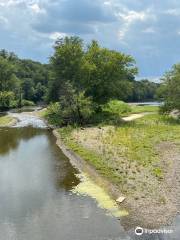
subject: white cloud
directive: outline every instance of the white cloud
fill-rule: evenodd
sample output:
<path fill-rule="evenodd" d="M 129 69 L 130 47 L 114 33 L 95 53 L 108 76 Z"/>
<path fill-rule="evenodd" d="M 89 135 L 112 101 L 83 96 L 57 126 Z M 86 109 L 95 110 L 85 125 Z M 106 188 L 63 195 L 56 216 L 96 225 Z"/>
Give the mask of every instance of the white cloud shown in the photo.
<path fill-rule="evenodd" d="M 45 9 L 41 8 L 40 7 L 37 3 L 35 3 L 29 6 L 32 11 L 37 14 L 42 13 L 46 13 Z"/>
<path fill-rule="evenodd" d="M 143 12 L 141 12 L 131 11 L 127 11 L 124 13 L 119 13 L 119 16 L 123 19 L 125 23 L 130 24 L 134 22 L 135 21 L 140 20 L 138 21 L 143 21 L 145 20 L 147 16 L 146 12 L 141 11 Z"/>
<path fill-rule="evenodd" d="M 14 4 L 14 6 L 19 4 L 29 2 L 29 0 L 25 1 L 27 0 L 0 0 L 0 6 L 8 7 L 9 6 L 13 6 Z"/>
<path fill-rule="evenodd" d="M 50 39 L 55 41 L 56 40 L 59 38 L 63 38 L 63 37 L 67 36 L 67 34 L 59 32 L 54 32 L 50 34 L 49 33 L 49 37 Z"/>
<path fill-rule="evenodd" d="M 156 16 L 152 13 L 151 9 L 147 9 L 143 11 L 135 11 L 124 9 L 123 10 L 123 11 L 118 13 L 117 16 L 124 21 L 123 22 L 121 29 L 118 32 L 118 36 L 119 40 L 123 40 L 133 24 L 137 22 L 145 22 L 151 20 L 156 20 Z M 148 31 L 150 32 L 150 29 L 146 29 Z M 151 28 L 151 32 L 152 34 L 152 30 Z"/>
<path fill-rule="evenodd" d="M 112 4 L 111 1 L 106 1 L 105 0 L 104 5 L 111 5 Z"/>

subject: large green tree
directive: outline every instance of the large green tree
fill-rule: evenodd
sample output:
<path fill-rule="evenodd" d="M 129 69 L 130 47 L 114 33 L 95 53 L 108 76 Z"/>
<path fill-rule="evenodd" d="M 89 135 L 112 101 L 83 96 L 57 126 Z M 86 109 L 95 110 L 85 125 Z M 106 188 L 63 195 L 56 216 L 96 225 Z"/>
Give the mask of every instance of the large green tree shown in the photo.
<path fill-rule="evenodd" d="M 82 78 L 83 84 L 86 89 L 87 95 L 92 96 L 95 102 L 100 103 L 104 103 L 113 98 L 117 98 L 125 100 L 131 90 L 132 85 L 131 83 L 134 79 L 135 74 L 137 73 L 137 69 L 134 64 L 135 64 L 135 60 L 131 56 L 123 54 L 123 53 L 115 51 L 100 47 L 97 41 L 92 41 L 87 50 L 84 56 L 84 60 L 82 68 L 83 72 Z"/>
<path fill-rule="evenodd" d="M 49 88 L 49 99 L 52 100 L 58 100 L 59 98 L 60 90 L 67 81 L 69 81 L 74 85 L 78 85 L 80 84 L 81 74 L 82 58 L 84 53 L 83 50 L 83 41 L 78 37 L 66 37 L 63 39 L 58 39 L 56 42 L 54 47 L 55 51 L 54 55 L 52 56 L 50 61 L 51 63 L 52 69 L 50 77 Z"/>
<path fill-rule="evenodd" d="M 106 103 L 110 99 L 114 98 L 125 99 L 131 89 L 132 85 L 131 83 L 134 79 L 134 77 L 137 72 L 134 59 L 130 56 L 116 51 L 109 50 L 105 48 L 100 47 L 99 42 L 94 41 L 87 47 L 83 45 L 83 41 L 77 37 L 66 37 L 57 41 L 54 48 L 55 52 L 51 59 L 52 72 L 51 76 L 49 96 L 50 99 L 56 101 L 60 98 L 60 90 L 67 81 L 71 83 L 76 90 L 81 91 L 85 91 L 85 95 L 93 98 L 94 102 L 98 103 Z"/>

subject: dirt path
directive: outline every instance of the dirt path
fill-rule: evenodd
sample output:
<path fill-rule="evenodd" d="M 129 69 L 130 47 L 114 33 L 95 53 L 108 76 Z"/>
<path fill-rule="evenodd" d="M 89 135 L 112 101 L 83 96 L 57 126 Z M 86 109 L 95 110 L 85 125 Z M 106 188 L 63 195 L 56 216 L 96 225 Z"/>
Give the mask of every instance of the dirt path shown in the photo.
<path fill-rule="evenodd" d="M 121 118 L 125 121 L 129 122 L 130 121 L 136 120 L 136 119 L 144 117 L 144 116 L 152 113 L 148 112 L 143 112 L 145 113 L 141 113 L 133 114 L 127 117 L 125 117 Z"/>

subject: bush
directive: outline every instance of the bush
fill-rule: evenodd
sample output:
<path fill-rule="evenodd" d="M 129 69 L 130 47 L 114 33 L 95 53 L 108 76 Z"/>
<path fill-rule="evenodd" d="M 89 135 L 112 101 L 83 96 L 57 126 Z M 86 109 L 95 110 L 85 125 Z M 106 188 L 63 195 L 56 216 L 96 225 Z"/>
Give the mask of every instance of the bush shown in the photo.
<path fill-rule="evenodd" d="M 12 101 L 13 103 L 14 97 L 15 97 L 13 92 L 5 91 L 4 92 L 0 92 L 0 110 L 3 110 L 1 111 L 9 109 L 11 106 Z"/>
<path fill-rule="evenodd" d="M 46 112 L 45 117 L 48 121 L 51 124 L 57 126 L 61 126 L 63 123 L 62 110 L 59 102 L 55 102 L 57 103 L 53 103 L 49 105 Z"/>
<path fill-rule="evenodd" d="M 59 101 L 59 102 L 54 103 L 52 104 L 48 107 L 46 117 L 51 124 L 55 125 L 62 126 L 70 124 L 77 124 L 81 125 L 88 122 L 90 119 L 93 113 L 93 104 L 90 98 L 85 96 L 84 92 L 76 92 L 75 90 L 69 82 L 67 82 L 64 87 L 63 92 Z"/>
<path fill-rule="evenodd" d="M 175 110 L 174 103 L 172 102 L 166 101 L 168 102 L 166 102 L 161 106 L 160 107 L 160 113 L 164 114 L 168 114 L 173 110 Z"/>
<path fill-rule="evenodd" d="M 30 100 L 23 99 L 21 105 L 23 106 L 21 107 L 28 106 L 35 106 L 35 103 L 32 101 L 28 101 Z"/>
<path fill-rule="evenodd" d="M 103 111 L 116 115 L 120 116 L 127 113 L 131 112 L 131 107 L 126 103 L 122 101 L 116 100 L 111 100 L 111 101 L 107 103 L 107 104 L 103 106 Z"/>
<path fill-rule="evenodd" d="M 35 106 L 35 103 L 31 101 L 23 99 L 21 102 L 21 105 L 20 105 L 18 100 L 15 100 L 11 101 L 10 108 L 18 108 L 31 106 Z"/>

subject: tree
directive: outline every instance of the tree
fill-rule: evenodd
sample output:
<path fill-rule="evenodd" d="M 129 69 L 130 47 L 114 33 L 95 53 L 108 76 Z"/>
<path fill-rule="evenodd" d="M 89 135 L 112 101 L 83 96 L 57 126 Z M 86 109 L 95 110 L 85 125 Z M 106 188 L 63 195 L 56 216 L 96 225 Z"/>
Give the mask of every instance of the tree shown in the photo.
<path fill-rule="evenodd" d="M 33 101 L 34 99 L 35 91 L 32 80 L 29 78 L 25 79 L 24 80 L 22 83 L 23 97 L 24 99 Z"/>
<path fill-rule="evenodd" d="M 49 98 L 57 101 L 59 97 L 60 89 L 66 81 L 70 81 L 73 85 L 78 86 L 79 86 L 80 82 L 81 74 L 80 76 L 80 71 L 82 63 L 83 51 L 83 41 L 78 37 L 66 37 L 63 39 L 58 39 L 56 42 L 54 47 L 55 51 L 54 55 L 52 56 L 50 61 L 52 66 L 51 80 L 49 86 L 50 87 L 49 94 Z"/>
<path fill-rule="evenodd" d="M 35 87 L 34 101 L 36 102 L 41 101 L 43 101 L 47 91 L 47 88 L 40 82 L 39 81 Z"/>
<path fill-rule="evenodd" d="M 163 93 L 165 104 L 163 110 L 168 112 L 174 109 L 180 110 L 180 64 L 177 64 L 173 66 L 172 70 L 166 73 L 163 78 L 162 81 L 163 82 L 161 88 L 161 96 Z"/>
<path fill-rule="evenodd" d="M 85 95 L 83 91 L 79 92 L 74 88 L 73 89 L 73 85 L 68 81 L 69 82 L 66 82 L 61 90 L 61 92 L 60 103 L 64 118 L 68 120 L 65 120 L 70 123 L 70 122 L 75 123 L 82 124 L 88 120 L 88 119 L 91 115 L 93 111 L 93 105 L 91 100 L 89 97 L 85 97 Z"/>
<path fill-rule="evenodd" d="M 119 52 L 106 49 L 99 46 L 98 42 L 94 41 L 89 45 L 87 49 L 83 46 L 83 42 L 80 38 L 76 37 L 66 37 L 57 41 L 54 48 L 55 52 L 51 59 L 52 71 L 50 85 L 49 98 L 57 101 L 59 97 L 60 89 L 64 84 L 64 83 L 68 81 L 79 91 L 84 91 L 86 96 L 92 97 L 93 101 L 99 104 L 104 103 L 113 98 L 125 98 L 125 93 L 131 91 L 131 84 L 129 84 L 134 78 L 134 76 L 137 72 L 137 68 L 134 66 L 135 62 L 131 56 L 123 54 Z"/>
<path fill-rule="evenodd" d="M 18 106 L 22 105 L 21 104 L 22 96 L 28 100 L 39 102 L 44 101 L 45 97 L 47 93 L 47 89 L 49 74 L 49 64 L 43 64 L 27 59 L 19 59 L 15 54 L 11 52 L 6 52 L 8 51 L 4 50 L 0 50 L 0 91 L 13 91 L 15 95 L 15 101 L 19 102 Z"/>
<path fill-rule="evenodd" d="M 21 81 L 23 88 L 23 94 L 26 99 L 36 101 L 34 102 L 44 101 L 44 98 L 47 91 L 48 80 L 49 76 L 49 65 L 45 64 L 42 64 L 38 62 L 35 62 L 31 60 L 19 60 L 17 64 L 18 71 L 17 72 L 17 77 L 22 80 Z"/>
<path fill-rule="evenodd" d="M 93 111 L 93 104 L 90 98 L 85 96 L 84 91 L 78 92 L 75 90 L 70 82 L 66 82 L 61 90 L 61 96 L 58 103 L 57 101 L 56 103 L 50 105 L 48 109 L 48 114 L 47 114 L 49 119 L 52 120 L 52 123 L 58 125 L 79 124 L 81 125 L 88 122 L 88 121 L 92 115 Z"/>
<path fill-rule="evenodd" d="M 83 76 L 83 84 L 86 89 L 86 93 L 88 96 L 92 96 L 94 101 L 101 104 L 107 102 L 111 99 L 115 98 L 124 99 L 125 97 L 124 93 L 128 93 L 131 89 L 130 90 L 131 86 L 130 82 L 134 79 L 134 75 L 137 73 L 137 69 L 134 65 L 135 63 L 134 59 L 130 56 L 116 51 L 105 49 L 107 48 L 101 48 L 96 41 L 92 41 L 92 42 L 89 46 L 84 58 L 84 62 L 83 69 L 84 71 Z"/>
<path fill-rule="evenodd" d="M 0 91 L 9 91 L 14 89 L 14 76 L 15 70 L 14 66 L 10 63 L 9 62 L 8 60 L 0 56 Z"/>
<path fill-rule="evenodd" d="M 133 82 L 133 86 L 132 93 L 128 96 L 130 101 L 136 102 L 143 101 L 147 101 L 156 99 L 157 95 L 157 91 L 159 87 L 160 84 L 158 83 L 151 82 L 146 79 L 142 79 L 142 80 Z"/>
<path fill-rule="evenodd" d="M 11 104 L 14 99 L 14 94 L 15 93 L 11 92 L 3 91 L 5 92 L 0 92 L 0 110 L 3 111 L 1 110 L 6 110 L 10 108 Z"/>

